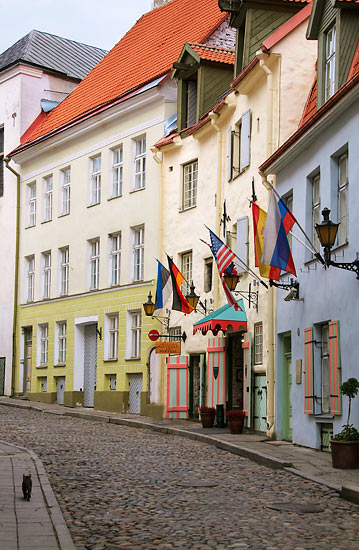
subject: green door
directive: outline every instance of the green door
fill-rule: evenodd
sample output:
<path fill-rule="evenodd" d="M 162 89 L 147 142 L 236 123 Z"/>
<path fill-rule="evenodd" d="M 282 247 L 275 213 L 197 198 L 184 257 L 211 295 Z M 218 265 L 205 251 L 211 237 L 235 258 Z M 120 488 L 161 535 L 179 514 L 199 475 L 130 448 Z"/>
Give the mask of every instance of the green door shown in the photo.
<path fill-rule="evenodd" d="M 283 375 L 282 398 L 282 419 L 283 417 L 282 436 L 284 440 L 292 441 L 292 410 L 291 389 L 292 383 L 291 360 L 291 353 L 284 353 L 283 370 Z"/>
<path fill-rule="evenodd" d="M 254 385 L 253 389 L 254 399 L 254 413 L 253 417 L 254 419 L 253 426 L 255 431 L 262 432 L 266 432 L 267 428 L 267 398 L 266 375 L 254 375 Z"/>

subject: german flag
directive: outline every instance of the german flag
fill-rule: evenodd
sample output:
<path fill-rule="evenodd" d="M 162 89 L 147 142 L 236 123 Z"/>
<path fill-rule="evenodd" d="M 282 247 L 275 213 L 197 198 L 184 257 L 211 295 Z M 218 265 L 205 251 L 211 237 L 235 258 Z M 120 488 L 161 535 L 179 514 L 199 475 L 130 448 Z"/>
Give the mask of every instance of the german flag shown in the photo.
<path fill-rule="evenodd" d="M 180 289 L 181 284 L 185 279 L 184 277 L 177 267 L 173 262 L 171 258 L 167 255 L 168 260 L 169 270 L 171 278 L 173 290 L 173 302 L 172 309 L 188 314 L 192 312 L 194 309 L 187 301 L 183 295 Z"/>

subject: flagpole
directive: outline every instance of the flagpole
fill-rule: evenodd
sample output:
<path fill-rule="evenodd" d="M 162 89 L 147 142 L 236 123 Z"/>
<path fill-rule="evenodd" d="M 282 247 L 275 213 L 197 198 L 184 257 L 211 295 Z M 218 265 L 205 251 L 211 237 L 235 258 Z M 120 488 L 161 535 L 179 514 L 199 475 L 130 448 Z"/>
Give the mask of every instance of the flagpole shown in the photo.
<path fill-rule="evenodd" d="M 297 236 L 291 231 L 290 230 L 289 234 L 305 247 L 308 251 L 315 255 L 315 251 L 312 249 L 307 245 Z"/>

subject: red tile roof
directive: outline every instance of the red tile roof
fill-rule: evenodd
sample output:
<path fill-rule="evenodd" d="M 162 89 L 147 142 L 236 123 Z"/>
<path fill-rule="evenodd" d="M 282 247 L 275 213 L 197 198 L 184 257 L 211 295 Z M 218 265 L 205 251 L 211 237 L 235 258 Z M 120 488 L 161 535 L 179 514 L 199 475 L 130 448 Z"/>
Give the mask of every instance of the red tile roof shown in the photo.
<path fill-rule="evenodd" d="M 214 46 L 210 46 L 201 44 L 197 44 L 189 43 L 189 46 L 204 60 L 225 63 L 229 64 L 234 65 L 235 61 L 235 50 L 227 49 Z"/>
<path fill-rule="evenodd" d="M 185 42 L 203 43 L 228 16 L 219 10 L 217 0 L 172 0 L 172 1 L 143 15 L 120 41 L 61 104 L 51 112 L 44 122 L 37 128 L 28 140 L 32 141 L 51 132 L 60 130 L 86 113 L 101 105 L 109 104 L 124 94 L 168 72 L 179 56 Z"/>

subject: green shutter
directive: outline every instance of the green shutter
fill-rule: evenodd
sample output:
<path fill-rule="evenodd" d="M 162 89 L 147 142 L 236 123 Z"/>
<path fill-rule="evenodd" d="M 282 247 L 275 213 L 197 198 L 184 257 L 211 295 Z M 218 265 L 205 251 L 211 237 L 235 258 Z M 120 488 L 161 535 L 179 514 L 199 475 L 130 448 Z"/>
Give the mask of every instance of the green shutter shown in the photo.
<path fill-rule="evenodd" d="M 312 328 L 304 329 L 304 414 L 314 414 L 314 365 L 313 330 Z"/>
<path fill-rule="evenodd" d="M 330 413 L 339 415 L 342 413 L 341 400 L 341 394 L 340 390 L 341 380 L 340 351 L 339 338 L 339 321 L 332 321 L 328 323 L 329 325 L 329 357 L 330 379 Z"/>

